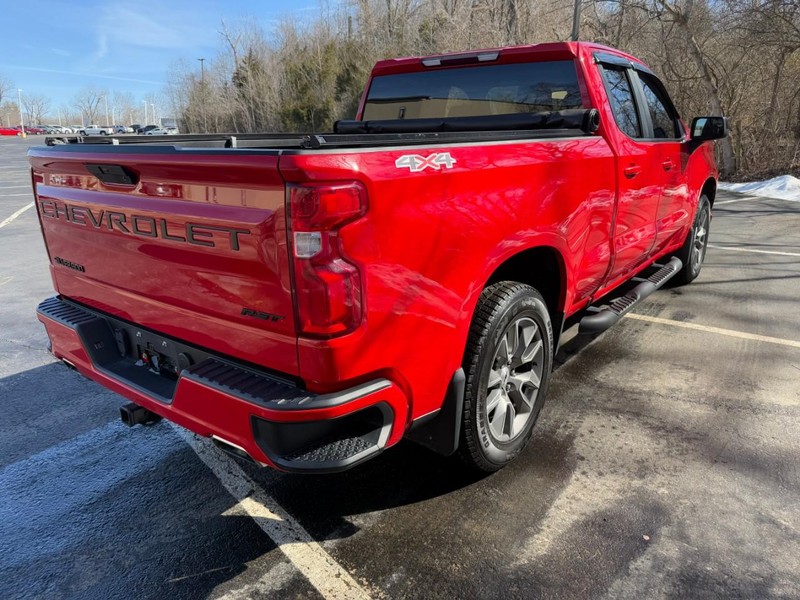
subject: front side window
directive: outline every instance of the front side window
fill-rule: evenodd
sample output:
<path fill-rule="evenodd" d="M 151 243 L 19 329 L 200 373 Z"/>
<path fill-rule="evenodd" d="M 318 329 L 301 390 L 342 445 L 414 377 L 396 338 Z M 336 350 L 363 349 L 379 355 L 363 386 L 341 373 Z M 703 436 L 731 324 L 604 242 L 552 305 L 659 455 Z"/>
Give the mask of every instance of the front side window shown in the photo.
<path fill-rule="evenodd" d="M 606 84 L 606 88 L 614 117 L 619 128 L 627 135 L 632 138 L 641 137 L 641 128 L 634 100 L 633 91 L 625 69 L 605 65 L 603 72 Z"/>
<path fill-rule="evenodd" d="M 466 117 L 563 110 L 583 107 L 574 60 L 511 64 L 494 64 L 445 68 L 427 71 L 376 76 L 370 86 L 362 117 L 364 120 L 389 119 Z"/>
<path fill-rule="evenodd" d="M 675 114 L 668 101 L 663 98 L 663 92 L 661 87 L 653 77 L 641 72 L 639 76 L 642 83 L 642 87 L 653 127 L 653 137 L 660 139 L 671 139 L 680 138 L 681 134 L 678 125 L 677 115 Z"/>

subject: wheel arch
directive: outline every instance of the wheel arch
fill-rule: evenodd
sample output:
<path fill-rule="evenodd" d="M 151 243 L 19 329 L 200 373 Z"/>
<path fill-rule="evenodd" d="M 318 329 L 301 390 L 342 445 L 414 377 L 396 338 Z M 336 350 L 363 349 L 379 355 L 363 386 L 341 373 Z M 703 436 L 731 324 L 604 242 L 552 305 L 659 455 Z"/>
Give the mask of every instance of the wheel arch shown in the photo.
<path fill-rule="evenodd" d="M 566 300 L 566 269 L 563 257 L 555 247 L 547 245 L 541 245 L 525 249 L 509 257 L 496 267 L 482 287 L 482 289 L 500 281 L 514 281 L 535 287 L 543 297 L 553 318 L 558 312 L 563 312 Z"/>
<path fill-rule="evenodd" d="M 705 194 L 709 199 L 710 204 L 713 209 L 713 207 L 717 189 L 717 181 L 713 178 L 708 178 L 704 183 L 701 189 L 701 195 Z"/>

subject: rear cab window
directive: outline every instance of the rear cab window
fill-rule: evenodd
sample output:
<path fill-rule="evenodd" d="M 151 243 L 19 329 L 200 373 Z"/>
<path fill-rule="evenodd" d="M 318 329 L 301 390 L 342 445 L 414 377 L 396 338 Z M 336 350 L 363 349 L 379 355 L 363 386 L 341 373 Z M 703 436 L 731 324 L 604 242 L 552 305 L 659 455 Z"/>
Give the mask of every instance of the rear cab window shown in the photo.
<path fill-rule="evenodd" d="M 373 77 L 362 114 L 362 120 L 464 117 L 550 111 L 584 108 L 574 60 L 551 61 L 454 67 L 417 72 L 382 75 Z"/>

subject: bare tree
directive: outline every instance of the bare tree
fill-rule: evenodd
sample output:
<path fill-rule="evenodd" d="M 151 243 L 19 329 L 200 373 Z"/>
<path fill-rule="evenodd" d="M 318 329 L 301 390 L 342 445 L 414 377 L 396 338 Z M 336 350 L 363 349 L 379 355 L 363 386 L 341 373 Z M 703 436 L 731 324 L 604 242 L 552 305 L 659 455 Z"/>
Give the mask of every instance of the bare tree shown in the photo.
<path fill-rule="evenodd" d="M 401 55 L 417 55 L 569 39 L 572 23 L 572 2 L 559 0 L 343 0 L 324 4 L 316 19 L 281 22 L 268 31 L 251 19 L 232 24 L 223 23 L 220 33 L 222 52 L 206 57 L 204 77 L 194 59 L 175 65 L 167 88 L 168 102 L 159 102 L 157 113 L 178 115 L 184 131 L 325 130 L 338 118 L 352 118 L 374 61 Z M 685 120 L 705 114 L 724 114 L 730 117 L 733 136 L 716 144 L 722 174 L 729 177 L 738 167 L 748 172 L 800 169 L 800 44 L 800 2 L 796 0 L 583 0 L 581 39 L 609 44 L 643 59 L 662 78 Z"/>
<path fill-rule="evenodd" d="M 8 78 L 0 74 L 0 106 L 4 100 L 8 98 L 9 94 L 13 91 L 14 85 L 12 81 Z"/>
<path fill-rule="evenodd" d="M 105 92 L 93 86 L 87 86 L 80 90 L 73 100 L 73 105 L 81 115 L 84 124 L 93 124 L 98 122 L 100 112 L 100 108 L 104 98 Z"/>
<path fill-rule="evenodd" d="M 51 102 L 49 98 L 40 94 L 31 94 L 23 96 L 23 106 L 28 116 L 28 122 L 35 125 L 42 124 L 44 121 L 50 108 Z"/>

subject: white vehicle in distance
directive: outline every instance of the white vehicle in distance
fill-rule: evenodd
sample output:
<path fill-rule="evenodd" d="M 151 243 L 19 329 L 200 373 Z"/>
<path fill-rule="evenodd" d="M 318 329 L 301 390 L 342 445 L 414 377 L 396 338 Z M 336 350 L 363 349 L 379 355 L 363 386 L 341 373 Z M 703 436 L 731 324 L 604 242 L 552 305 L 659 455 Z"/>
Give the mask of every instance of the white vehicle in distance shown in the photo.
<path fill-rule="evenodd" d="M 179 133 L 179 129 L 172 127 L 168 127 L 164 128 L 158 128 L 147 131 L 144 135 L 175 135 Z"/>
<path fill-rule="evenodd" d="M 91 124 L 80 129 L 80 134 L 88 136 L 95 135 L 112 135 L 114 132 L 114 128 L 111 126 L 105 126 L 105 127 L 95 124 Z"/>
<path fill-rule="evenodd" d="M 134 133 L 134 129 L 132 127 L 123 125 L 116 125 L 112 128 L 114 129 L 114 133 Z"/>

